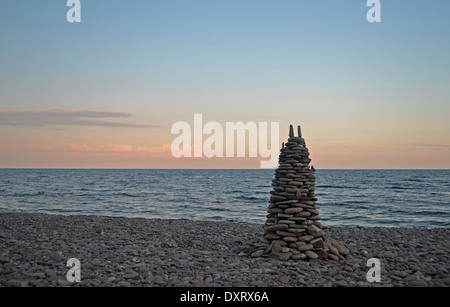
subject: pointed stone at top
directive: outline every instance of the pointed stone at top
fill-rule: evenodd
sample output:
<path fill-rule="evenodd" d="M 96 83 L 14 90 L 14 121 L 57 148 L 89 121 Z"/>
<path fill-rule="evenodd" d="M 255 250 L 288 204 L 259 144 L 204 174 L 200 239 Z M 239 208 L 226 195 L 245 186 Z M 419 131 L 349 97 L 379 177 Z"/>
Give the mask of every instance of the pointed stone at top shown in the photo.
<path fill-rule="evenodd" d="M 301 126 L 299 125 L 297 126 L 297 130 L 298 136 L 294 136 L 294 132 L 293 127 L 294 126 L 290 125 L 289 139 L 287 140 L 290 142 L 294 142 L 305 145 L 305 142 L 303 138 L 302 139 Z"/>
<path fill-rule="evenodd" d="M 290 125 L 289 132 L 289 137 L 294 137 L 294 132 L 293 127 L 294 126 Z"/>

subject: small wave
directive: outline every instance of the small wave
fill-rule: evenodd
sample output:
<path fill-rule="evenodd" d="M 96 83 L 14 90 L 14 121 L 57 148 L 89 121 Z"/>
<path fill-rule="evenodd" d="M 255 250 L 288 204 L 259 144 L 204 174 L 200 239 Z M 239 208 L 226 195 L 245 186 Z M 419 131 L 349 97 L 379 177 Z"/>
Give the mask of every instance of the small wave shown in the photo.
<path fill-rule="evenodd" d="M 357 199 L 353 200 L 351 199 L 349 200 L 343 200 L 343 203 L 350 205 L 358 205 L 362 204 L 366 205 L 370 205 L 371 204 L 367 202 L 369 201 L 363 200 L 355 200 Z"/>
<path fill-rule="evenodd" d="M 242 197 L 237 197 L 237 199 L 242 200 L 262 200 L 266 198 L 264 198 L 252 196 L 244 196 Z"/>
<path fill-rule="evenodd" d="M 432 192 L 431 195 L 437 195 L 441 194 L 446 195 L 450 195 L 450 192 Z"/>
<path fill-rule="evenodd" d="M 409 190 L 416 189 L 416 187 L 412 187 L 398 186 L 392 186 L 387 189 L 398 190 Z"/>
<path fill-rule="evenodd" d="M 141 196 L 140 195 L 136 195 L 125 192 L 121 192 L 123 193 L 119 193 L 119 195 L 130 197 L 136 198 Z"/>
<path fill-rule="evenodd" d="M 41 196 L 45 194 L 45 192 L 43 191 L 38 191 L 40 192 L 30 193 L 15 193 L 11 196 L 16 197 L 24 197 Z"/>
<path fill-rule="evenodd" d="M 432 216 L 433 217 L 437 217 L 442 218 L 450 216 L 450 213 L 446 212 L 439 211 L 435 210 L 431 210 L 411 211 L 397 210 L 393 212 L 396 213 L 401 213 L 405 215 L 411 216 L 424 217 L 428 217 Z"/>
<path fill-rule="evenodd" d="M 427 221 L 423 227 L 425 227 L 429 228 L 430 226 L 433 227 L 447 228 L 450 227 L 450 222 L 446 221 Z"/>
<path fill-rule="evenodd" d="M 260 191 L 254 191 L 254 194 L 263 194 L 268 195 L 270 191 L 270 189 L 266 189 L 268 190 Z"/>
<path fill-rule="evenodd" d="M 263 188 L 270 189 L 271 186 L 269 185 L 258 185 L 254 187 L 259 188 Z"/>
<path fill-rule="evenodd" d="M 229 191 L 224 191 L 225 194 L 231 194 L 238 193 L 242 193 L 245 191 L 241 190 L 227 190 Z"/>
<path fill-rule="evenodd" d="M 334 207 L 338 208 L 347 207 L 345 208 L 360 209 L 371 208 L 371 206 L 369 203 L 362 201 L 344 201 L 340 202 L 335 202 L 317 203 L 318 206 Z"/>
<path fill-rule="evenodd" d="M 215 199 L 216 200 L 212 200 L 208 201 L 208 203 L 215 204 L 222 204 L 225 202 L 223 200 Z"/>
<path fill-rule="evenodd" d="M 317 188 L 339 188 L 339 186 L 329 185 L 316 185 Z"/>
<path fill-rule="evenodd" d="M 216 216 L 218 215 L 210 217 L 212 220 L 216 220 L 219 221 L 223 219 L 223 217 L 221 216 Z"/>
<path fill-rule="evenodd" d="M 218 211 L 222 212 L 224 211 L 228 211 L 228 210 L 222 207 L 205 207 L 206 210 L 214 211 Z"/>
<path fill-rule="evenodd" d="M 340 219 L 345 220 L 363 220 L 368 219 L 367 216 L 359 215 L 344 215 L 340 217 Z"/>
<path fill-rule="evenodd" d="M 239 223 L 240 221 L 240 220 L 233 218 L 226 218 L 225 221 L 229 223 Z"/>
<path fill-rule="evenodd" d="M 424 180 L 422 179 L 408 179 L 404 180 L 404 182 L 424 182 Z"/>
<path fill-rule="evenodd" d="M 356 189 L 359 187 L 352 186 L 336 185 L 316 185 L 316 188 L 324 188 L 335 189 L 333 188 L 340 189 Z"/>

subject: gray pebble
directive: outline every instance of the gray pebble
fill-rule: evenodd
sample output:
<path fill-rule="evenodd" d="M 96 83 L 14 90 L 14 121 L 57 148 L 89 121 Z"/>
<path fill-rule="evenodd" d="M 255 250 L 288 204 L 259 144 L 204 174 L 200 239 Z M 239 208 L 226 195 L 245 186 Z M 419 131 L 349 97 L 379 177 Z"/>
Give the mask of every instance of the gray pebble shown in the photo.
<path fill-rule="evenodd" d="M 143 286 L 224 286 L 228 287 L 241 286 L 266 287 L 289 286 L 339 286 L 352 287 L 393 286 L 397 287 L 450 286 L 448 271 L 450 265 L 448 256 L 449 228 L 421 229 L 398 228 L 394 230 L 380 227 L 325 227 L 327 236 L 345 243 L 353 249 L 345 258 L 334 261 L 316 259 L 303 261 L 295 260 L 307 258 L 306 254 L 287 245 L 280 248 L 280 256 L 291 256 L 286 261 L 269 257 L 251 258 L 252 244 L 260 239 L 264 233 L 264 225 L 176 220 L 116 218 L 96 216 L 70 216 L 41 214 L 7 213 L 1 212 L 0 217 L 0 233 L 6 233 L 8 238 L 0 238 L 0 287 L 52 286 L 71 287 L 114 286 L 118 287 Z M 66 266 L 67 259 L 75 257 L 81 261 L 81 283 L 69 283 L 66 279 L 66 274 L 70 268 Z M 366 266 L 368 259 L 378 256 L 381 263 L 381 283 L 366 281 L 366 274 L 370 268 Z M 92 225 L 103 231 L 103 235 L 96 233 Z"/>

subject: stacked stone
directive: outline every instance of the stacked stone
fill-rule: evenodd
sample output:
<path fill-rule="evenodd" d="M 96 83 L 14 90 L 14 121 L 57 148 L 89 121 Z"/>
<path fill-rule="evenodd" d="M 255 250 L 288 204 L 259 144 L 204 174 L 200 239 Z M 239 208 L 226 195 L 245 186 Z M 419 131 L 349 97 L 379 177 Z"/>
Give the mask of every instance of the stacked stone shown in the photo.
<path fill-rule="evenodd" d="M 335 260 L 342 259 L 349 251 L 342 244 L 327 237 L 320 222 L 319 213 L 316 208 L 315 185 L 315 168 L 309 165 L 311 161 L 305 141 L 302 137 L 300 125 L 298 129 L 298 137 L 294 136 L 294 132 L 291 124 L 288 142 L 284 143 L 280 151 L 279 166 L 275 171 L 275 175 L 272 184 L 273 188 L 270 199 L 264 237 L 256 244 L 252 257 L 272 257 L 282 260 L 325 259 L 329 258 Z"/>

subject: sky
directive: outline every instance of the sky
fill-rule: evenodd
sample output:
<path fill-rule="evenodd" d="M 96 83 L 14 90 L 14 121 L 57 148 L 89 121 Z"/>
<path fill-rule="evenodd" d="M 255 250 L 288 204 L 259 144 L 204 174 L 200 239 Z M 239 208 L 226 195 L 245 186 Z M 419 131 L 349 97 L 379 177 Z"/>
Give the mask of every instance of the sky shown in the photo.
<path fill-rule="evenodd" d="M 300 125 L 315 169 L 450 169 L 450 2 L 446 0 L 381 0 L 381 22 L 369 23 L 366 17 L 369 8 L 364 0 L 130 0 L 81 0 L 81 22 L 69 23 L 66 17 L 69 8 L 64 0 L 1 0 L 0 8 L 0 168 L 259 168 L 262 157 L 190 157 L 174 158 L 170 146 L 178 135 L 171 133 L 171 127 L 178 122 L 187 122 L 194 128 L 194 114 L 202 114 L 203 123 L 216 122 L 225 127 L 226 122 L 279 123 L 279 147 L 288 137 L 288 125 Z"/>

